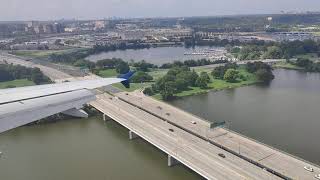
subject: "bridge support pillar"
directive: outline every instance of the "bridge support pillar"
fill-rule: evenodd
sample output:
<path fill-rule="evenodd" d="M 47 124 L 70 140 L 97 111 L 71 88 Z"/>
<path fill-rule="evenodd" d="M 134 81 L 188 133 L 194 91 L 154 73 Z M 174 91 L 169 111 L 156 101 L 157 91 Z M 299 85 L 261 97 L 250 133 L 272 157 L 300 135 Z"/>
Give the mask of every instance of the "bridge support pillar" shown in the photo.
<path fill-rule="evenodd" d="M 75 117 L 84 118 L 88 118 L 88 115 L 84 110 L 80 109 L 73 108 L 68 110 L 67 110 L 61 113 L 63 114 Z"/>
<path fill-rule="evenodd" d="M 138 138 L 139 136 L 132 131 L 129 130 L 129 139 L 132 140 Z"/>
<path fill-rule="evenodd" d="M 168 166 L 171 167 L 176 165 L 180 163 L 180 162 L 170 155 L 168 153 Z"/>
<path fill-rule="evenodd" d="M 103 119 L 105 122 L 110 120 L 112 119 L 105 114 L 103 114 Z"/>

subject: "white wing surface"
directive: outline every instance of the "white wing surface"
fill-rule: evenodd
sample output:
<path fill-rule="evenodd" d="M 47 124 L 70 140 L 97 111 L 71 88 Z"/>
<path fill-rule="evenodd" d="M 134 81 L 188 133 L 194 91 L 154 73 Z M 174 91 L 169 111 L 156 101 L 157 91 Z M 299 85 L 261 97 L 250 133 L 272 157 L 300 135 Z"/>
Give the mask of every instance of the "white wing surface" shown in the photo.
<path fill-rule="evenodd" d="M 101 78 L 94 80 L 87 80 L 54 84 L 34 86 L 18 88 L 6 89 L 0 90 L 0 133 L 38 120 L 61 112 L 66 112 L 66 114 L 72 114 L 76 116 L 85 117 L 86 115 L 84 111 L 80 111 L 80 108 L 85 104 L 95 99 L 95 94 L 89 90 L 105 86 L 116 83 L 125 81 L 128 79 L 118 78 Z"/>

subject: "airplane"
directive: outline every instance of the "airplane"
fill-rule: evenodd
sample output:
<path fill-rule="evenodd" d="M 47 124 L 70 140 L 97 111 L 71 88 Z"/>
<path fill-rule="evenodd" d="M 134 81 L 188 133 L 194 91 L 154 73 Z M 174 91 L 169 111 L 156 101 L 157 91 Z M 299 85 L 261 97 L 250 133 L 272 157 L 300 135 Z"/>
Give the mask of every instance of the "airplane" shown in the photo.
<path fill-rule="evenodd" d="M 43 85 L 14 88 L 0 90 L 0 133 L 4 132 L 9 130 L 41 119 L 55 114 L 60 113 L 77 117 L 88 117 L 87 113 L 81 109 L 83 105 L 95 100 L 95 95 L 91 90 L 101 87 L 121 82 L 126 88 L 130 88 L 130 78 L 133 76 L 134 72 L 130 71 L 126 74 L 120 75 L 116 78 L 103 78 L 92 80 L 86 80 Z"/>

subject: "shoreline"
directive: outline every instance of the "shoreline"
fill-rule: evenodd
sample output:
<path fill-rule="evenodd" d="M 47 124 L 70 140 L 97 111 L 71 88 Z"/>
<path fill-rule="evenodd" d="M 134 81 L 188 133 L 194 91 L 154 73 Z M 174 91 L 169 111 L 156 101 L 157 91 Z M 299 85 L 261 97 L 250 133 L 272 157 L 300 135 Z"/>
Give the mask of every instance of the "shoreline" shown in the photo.
<path fill-rule="evenodd" d="M 263 82 L 258 81 L 254 82 L 245 84 L 229 86 L 230 87 L 218 88 L 210 88 L 197 91 L 193 92 L 191 91 L 193 90 L 181 92 L 183 94 L 181 95 L 180 93 L 176 94 L 172 100 L 181 99 L 185 97 L 195 96 L 204 94 L 212 92 L 217 92 L 226 90 L 230 89 L 234 89 L 244 87 L 250 86 L 262 83 Z M 157 100 L 158 100 L 162 101 L 167 102 L 162 99 L 159 93 L 151 96 L 149 97 L 151 97 Z M 169 101 L 171 101 L 170 99 Z"/>

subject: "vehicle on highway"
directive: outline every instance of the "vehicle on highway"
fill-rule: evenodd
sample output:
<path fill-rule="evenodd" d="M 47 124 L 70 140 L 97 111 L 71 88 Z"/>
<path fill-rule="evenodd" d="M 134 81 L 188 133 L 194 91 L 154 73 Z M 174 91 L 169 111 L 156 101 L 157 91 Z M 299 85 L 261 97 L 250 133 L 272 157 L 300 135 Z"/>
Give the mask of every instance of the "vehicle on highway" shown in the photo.
<path fill-rule="evenodd" d="M 308 171 L 313 172 L 313 168 L 309 166 L 304 166 L 304 169 Z"/>
<path fill-rule="evenodd" d="M 224 154 L 220 153 L 218 155 L 223 158 L 227 158 L 226 157 Z"/>
<path fill-rule="evenodd" d="M 174 132 L 174 130 L 170 128 L 169 130 L 170 132 Z"/>

